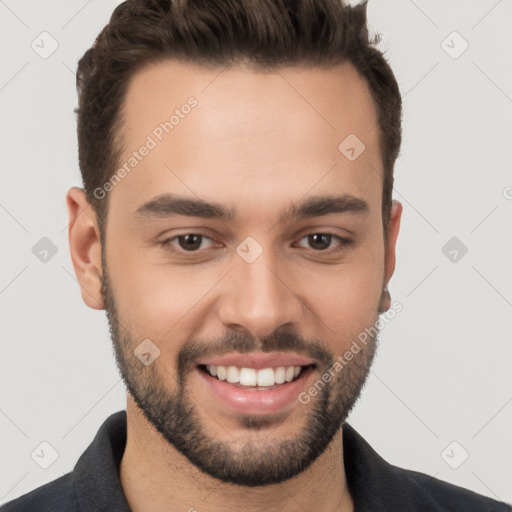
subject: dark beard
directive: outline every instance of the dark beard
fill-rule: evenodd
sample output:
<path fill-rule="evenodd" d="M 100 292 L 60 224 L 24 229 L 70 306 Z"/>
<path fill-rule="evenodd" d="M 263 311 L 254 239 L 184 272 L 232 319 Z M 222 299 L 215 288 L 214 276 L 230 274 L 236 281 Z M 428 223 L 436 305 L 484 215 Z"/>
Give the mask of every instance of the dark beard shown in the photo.
<path fill-rule="evenodd" d="M 250 336 L 232 333 L 223 339 L 208 343 L 188 342 L 179 352 L 177 358 L 177 376 L 173 375 L 163 367 L 159 372 L 158 360 L 146 367 L 132 354 L 138 343 L 124 327 L 120 321 L 103 257 L 102 292 L 118 368 L 128 391 L 147 419 L 165 439 L 202 471 L 217 479 L 238 485 L 257 486 L 280 483 L 299 474 L 310 466 L 326 449 L 356 403 L 366 380 L 376 351 L 377 337 L 373 337 L 359 353 L 328 382 L 321 381 L 321 376 L 334 364 L 334 356 L 323 348 L 323 343 L 307 342 L 296 333 L 277 331 L 259 344 Z M 305 426 L 297 437 L 279 442 L 246 442 L 239 450 L 234 450 L 228 442 L 220 442 L 208 436 L 197 412 L 197 406 L 187 392 L 186 377 L 198 358 L 233 351 L 245 353 L 258 350 L 264 352 L 275 351 L 292 351 L 313 358 L 320 384 L 318 394 L 308 402 L 311 409 Z M 278 414 L 265 416 L 240 415 L 239 423 L 247 429 L 260 430 L 280 423 L 287 415 Z M 177 390 L 170 394 L 162 383 L 171 378 L 177 381 Z"/>

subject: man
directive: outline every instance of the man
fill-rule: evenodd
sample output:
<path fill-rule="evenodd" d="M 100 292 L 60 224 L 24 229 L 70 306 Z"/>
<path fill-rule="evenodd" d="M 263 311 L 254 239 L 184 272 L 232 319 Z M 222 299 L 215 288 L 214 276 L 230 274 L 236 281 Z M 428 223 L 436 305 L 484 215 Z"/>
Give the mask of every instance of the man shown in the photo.
<path fill-rule="evenodd" d="M 364 385 L 376 351 L 379 316 L 393 309 L 387 286 L 395 269 L 395 248 L 403 207 L 392 199 L 393 169 L 401 142 L 401 102 L 398 86 L 388 65 L 367 34 L 365 3 L 353 8 L 334 0 L 320 2 L 255 0 L 238 1 L 129 0 L 116 8 L 109 23 L 78 64 L 78 141 L 84 189 L 72 188 L 68 193 L 70 254 L 86 305 L 107 311 L 117 362 L 128 391 L 127 409 L 109 417 L 72 472 L 1 507 L 1 511 L 222 511 L 226 510 L 417 511 L 506 511 L 510 506 L 416 472 L 397 468 L 384 461 L 346 421 Z"/>

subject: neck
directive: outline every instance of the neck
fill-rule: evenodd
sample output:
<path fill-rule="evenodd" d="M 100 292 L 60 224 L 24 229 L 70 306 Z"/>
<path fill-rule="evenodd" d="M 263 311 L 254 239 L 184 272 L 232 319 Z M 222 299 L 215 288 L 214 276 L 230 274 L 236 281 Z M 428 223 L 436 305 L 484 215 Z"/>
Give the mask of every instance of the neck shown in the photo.
<path fill-rule="evenodd" d="M 247 487 L 223 482 L 213 478 L 200 470 L 163 438 L 147 420 L 128 394 L 127 413 L 127 442 L 120 468 L 121 483 L 132 512 L 141 512 L 149 510 L 156 512 L 168 512 L 176 510 L 217 512 L 249 510 L 253 512 L 261 511 L 272 512 L 314 510 L 320 509 L 326 512 L 353 512 L 353 501 L 347 486 L 343 461 L 342 429 L 340 428 L 325 452 L 300 474 L 284 482 L 260 487 Z"/>

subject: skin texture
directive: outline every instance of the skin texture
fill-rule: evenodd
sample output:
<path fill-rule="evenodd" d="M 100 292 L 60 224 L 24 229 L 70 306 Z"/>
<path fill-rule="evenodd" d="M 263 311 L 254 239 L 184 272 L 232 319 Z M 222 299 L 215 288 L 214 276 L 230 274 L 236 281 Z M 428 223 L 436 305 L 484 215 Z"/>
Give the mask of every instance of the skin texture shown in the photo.
<path fill-rule="evenodd" d="M 196 345 L 199 355 L 213 346 L 219 355 L 244 343 L 247 352 L 283 348 L 284 334 L 295 336 L 298 354 L 319 357 L 304 389 L 314 383 L 337 356 L 344 353 L 363 330 L 374 325 L 380 312 L 389 308 L 389 295 L 383 292 L 395 269 L 395 248 L 402 208 L 394 201 L 387 233 L 382 224 L 382 167 L 376 110 L 367 85 L 349 63 L 326 68 L 290 67 L 265 72 L 244 64 L 220 69 L 167 60 L 140 70 L 131 80 L 126 97 L 121 135 L 124 145 L 121 166 L 171 114 L 192 96 L 198 103 L 110 192 L 103 258 L 97 219 L 82 190 L 74 187 L 68 193 L 70 251 L 84 302 L 93 309 L 107 309 L 118 364 L 129 391 L 127 403 L 128 440 L 121 466 L 121 480 L 132 510 L 305 510 L 349 511 L 354 509 L 346 484 L 343 462 L 341 425 L 360 393 L 378 341 L 373 339 L 326 387 L 326 391 L 305 404 L 298 402 L 252 429 L 240 415 L 225 409 L 204 387 L 191 358 L 182 359 L 188 346 Z M 237 217 L 231 221 L 180 216 L 141 216 L 134 213 L 145 202 L 165 193 L 220 203 L 236 211 Z M 292 473 L 270 484 L 249 487 L 216 479 L 215 467 L 238 460 L 245 461 L 245 477 L 260 464 L 278 462 L 271 449 L 288 439 L 296 447 L 283 457 Z M 300 220 L 283 220 L 279 212 L 312 196 L 349 194 L 368 203 L 368 211 L 331 214 Z M 192 463 L 185 449 L 177 449 L 168 437 L 179 429 L 164 423 L 177 414 L 189 422 L 184 432 L 196 427 L 194 443 L 223 447 L 225 452 L 202 452 L 204 466 Z M 151 339 L 161 352 L 158 358 L 146 368 L 132 353 L 143 339 Z M 364 153 L 351 162 L 337 148 L 350 133 L 365 143 Z M 264 251 L 253 263 L 246 263 L 235 250 L 250 235 Z M 328 232 L 352 241 L 344 245 L 335 238 L 323 252 L 307 235 Z M 206 235 L 197 252 L 187 252 L 176 236 L 196 233 Z M 325 441 L 305 467 L 300 467 L 300 452 L 316 438 Z M 162 404 L 181 401 L 183 409 L 165 412 Z M 173 238 L 171 246 L 159 243 Z"/>

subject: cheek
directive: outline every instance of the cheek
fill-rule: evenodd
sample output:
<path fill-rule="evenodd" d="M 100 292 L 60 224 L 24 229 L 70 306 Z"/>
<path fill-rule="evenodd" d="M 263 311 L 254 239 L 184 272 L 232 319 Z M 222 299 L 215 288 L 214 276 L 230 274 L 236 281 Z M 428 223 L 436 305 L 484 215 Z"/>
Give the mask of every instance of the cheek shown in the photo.
<path fill-rule="evenodd" d="M 303 283 L 302 288 L 309 307 L 320 317 L 328 330 L 324 327 L 326 335 L 346 339 L 351 339 L 369 326 L 375 322 L 381 293 L 384 274 L 383 259 L 383 252 L 377 248 L 373 251 L 357 251 L 349 261 L 332 269 L 328 272 L 319 272 L 314 276 L 310 275 L 307 281 Z"/>
<path fill-rule="evenodd" d="M 121 322 L 129 329 L 133 336 L 141 339 L 148 338 L 160 341 L 174 337 L 172 333 L 177 333 L 188 320 L 194 308 L 201 309 L 201 302 L 205 300 L 205 294 L 212 288 L 222 275 L 212 268 L 211 272 L 200 271 L 192 266 L 173 266 L 152 262 L 146 250 L 135 251 L 129 256 L 122 251 L 121 243 L 109 256 L 109 273 Z"/>

